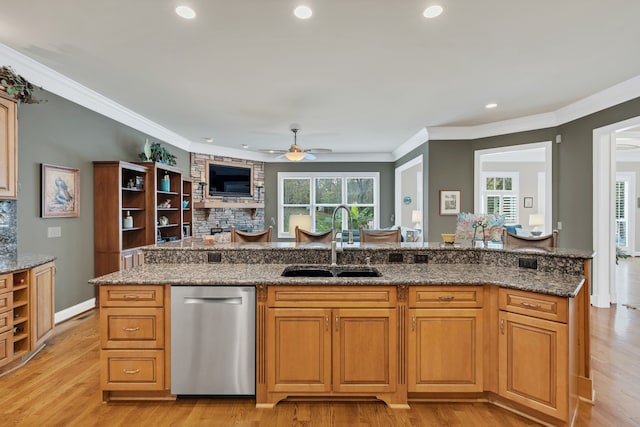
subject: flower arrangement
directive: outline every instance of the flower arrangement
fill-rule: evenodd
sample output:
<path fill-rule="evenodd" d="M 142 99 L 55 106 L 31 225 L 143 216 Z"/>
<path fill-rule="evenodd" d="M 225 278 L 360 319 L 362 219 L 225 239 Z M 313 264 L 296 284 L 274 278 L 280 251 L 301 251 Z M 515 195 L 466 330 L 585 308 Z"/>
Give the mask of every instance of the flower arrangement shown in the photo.
<path fill-rule="evenodd" d="M 143 152 L 139 154 L 139 158 L 143 161 L 151 161 L 166 164 L 172 166 L 176 165 L 176 156 L 157 142 L 151 142 L 147 139 L 143 148 Z"/>
<path fill-rule="evenodd" d="M 36 87 L 32 85 L 29 81 L 17 73 L 9 66 L 2 66 L 0 69 L 0 89 L 4 90 L 8 95 L 12 96 L 21 103 L 32 104 L 42 103 L 47 101 L 34 98 L 34 94 Z"/>

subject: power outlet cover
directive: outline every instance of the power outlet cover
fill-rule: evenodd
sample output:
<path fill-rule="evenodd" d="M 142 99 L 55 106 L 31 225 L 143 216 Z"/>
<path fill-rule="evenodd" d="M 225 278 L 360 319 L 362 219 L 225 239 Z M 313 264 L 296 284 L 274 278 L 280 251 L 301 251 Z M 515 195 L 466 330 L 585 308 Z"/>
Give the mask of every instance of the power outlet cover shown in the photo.
<path fill-rule="evenodd" d="M 520 258 L 518 259 L 520 268 L 537 269 L 537 259 L 525 258 Z"/>
<path fill-rule="evenodd" d="M 208 252 L 208 262 L 211 263 L 220 263 L 221 261 L 221 253 L 219 252 Z"/>
<path fill-rule="evenodd" d="M 404 257 L 402 253 L 390 253 L 388 257 L 389 264 L 390 263 L 403 263 L 404 261 Z"/>
<path fill-rule="evenodd" d="M 428 255 L 426 254 L 415 254 L 414 257 L 414 263 L 418 264 L 421 263 L 428 263 Z"/>

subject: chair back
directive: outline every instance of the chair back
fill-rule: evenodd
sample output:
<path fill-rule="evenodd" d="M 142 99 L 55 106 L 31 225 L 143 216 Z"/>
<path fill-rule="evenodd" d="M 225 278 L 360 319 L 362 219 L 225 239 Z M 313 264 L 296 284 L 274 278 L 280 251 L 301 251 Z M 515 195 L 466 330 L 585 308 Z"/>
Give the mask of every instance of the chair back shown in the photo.
<path fill-rule="evenodd" d="M 558 236 L 558 230 L 554 230 L 551 234 L 543 236 L 533 237 L 518 236 L 509 232 L 504 229 L 503 232 L 503 243 L 504 247 L 512 247 L 552 249 L 557 248 Z"/>
<path fill-rule="evenodd" d="M 331 243 L 333 236 L 333 229 L 326 232 L 313 232 L 299 228 L 300 227 L 296 226 L 295 231 L 296 243 L 313 243 L 324 242 Z"/>
<path fill-rule="evenodd" d="M 399 228 L 394 230 L 382 230 L 360 229 L 360 243 L 401 243 L 401 231 Z"/>
<path fill-rule="evenodd" d="M 233 225 L 231 228 L 231 243 L 238 242 L 252 243 L 259 242 L 271 242 L 272 225 L 266 230 L 258 232 L 244 232 L 236 230 Z"/>

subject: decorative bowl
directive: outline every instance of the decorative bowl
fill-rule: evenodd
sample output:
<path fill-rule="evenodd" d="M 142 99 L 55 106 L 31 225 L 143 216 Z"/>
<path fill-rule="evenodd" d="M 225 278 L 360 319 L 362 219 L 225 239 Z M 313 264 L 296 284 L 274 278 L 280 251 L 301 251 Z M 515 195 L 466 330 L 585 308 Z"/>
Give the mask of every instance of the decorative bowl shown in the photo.
<path fill-rule="evenodd" d="M 441 234 L 442 238 L 444 243 L 454 243 L 455 241 L 456 234 Z"/>

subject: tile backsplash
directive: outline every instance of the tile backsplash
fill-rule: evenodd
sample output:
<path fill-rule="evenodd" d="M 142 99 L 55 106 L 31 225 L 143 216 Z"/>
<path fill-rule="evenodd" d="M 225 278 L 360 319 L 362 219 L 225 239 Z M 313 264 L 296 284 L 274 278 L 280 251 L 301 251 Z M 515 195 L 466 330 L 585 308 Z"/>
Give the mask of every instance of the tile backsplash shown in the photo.
<path fill-rule="evenodd" d="M 17 255 L 17 202 L 14 200 L 0 200 L 0 256 L 13 256 Z"/>

